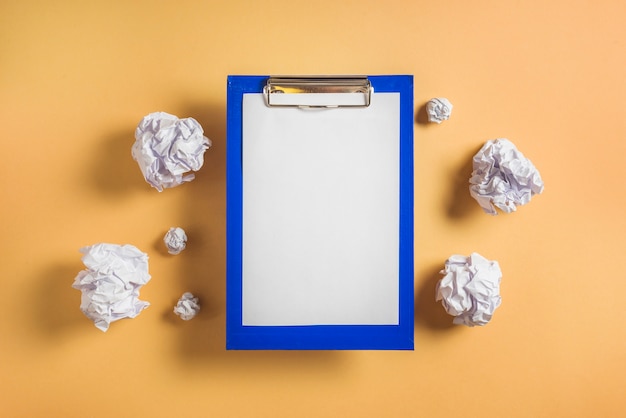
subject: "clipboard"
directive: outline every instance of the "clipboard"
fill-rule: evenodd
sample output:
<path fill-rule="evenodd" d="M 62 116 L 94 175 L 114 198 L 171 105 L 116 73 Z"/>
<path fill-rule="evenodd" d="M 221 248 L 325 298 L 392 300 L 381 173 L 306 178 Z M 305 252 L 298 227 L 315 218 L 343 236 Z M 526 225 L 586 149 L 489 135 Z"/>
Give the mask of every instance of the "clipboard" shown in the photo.
<path fill-rule="evenodd" d="M 227 243 L 226 348 L 230 350 L 412 350 L 414 345 L 413 234 L 413 77 L 409 75 L 314 77 L 229 76 L 227 82 Z"/>

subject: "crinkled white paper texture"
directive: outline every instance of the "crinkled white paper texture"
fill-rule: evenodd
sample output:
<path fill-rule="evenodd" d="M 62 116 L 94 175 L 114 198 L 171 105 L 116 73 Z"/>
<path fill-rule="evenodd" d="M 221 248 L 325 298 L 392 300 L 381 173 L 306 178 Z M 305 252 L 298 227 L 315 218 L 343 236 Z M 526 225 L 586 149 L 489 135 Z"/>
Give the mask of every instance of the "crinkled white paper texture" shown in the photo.
<path fill-rule="evenodd" d="M 500 138 L 486 142 L 473 158 L 473 171 L 470 181 L 470 194 L 479 204 L 484 211 L 491 215 L 497 215 L 496 207 L 507 213 L 515 212 L 517 207 L 528 203 L 533 195 L 543 192 L 544 185 L 538 170 L 515 146 L 509 139 Z"/>
<path fill-rule="evenodd" d="M 428 117 L 429 122 L 435 122 L 439 124 L 443 121 L 448 119 L 451 115 L 452 110 L 453 106 L 449 100 L 445 98 L 434 98 L 427 102 L 426 106 L 426 110 Z"/>
<path fill-rule="evenodd" d="M 189 320 L 195 317 L 200 310 L 199 299 L 189 292 L 185 292 L 182 296 L 178 301 L 174 309 L 174 313 L 184 320 Z"/>
<path fill-rule="evenodd" d="M 83 254 L 82 260 L 87 269 L 78 273 L 72 286 L 82 292 L 80 308 L 85 315 L 93 321 L 96 327 L 103 331 L 107 331 L 111 323 L 120 319 L 136 317 L 142 310 L 149 306 L 148 302 L 139 300 L 139 289 L 152 278 L 148 272 L 148 256 L 132 245 L 121 245 L 102 243 L 86 247 L 80 249 Z"/>
<path fill-rule="evenodd" d="M 445 276 L 437 283 L 436 300 L 441 300 L 446 312 L 455 317 L 452 323 L 470 326 L 485 326 L 490 320 L 495 310 L 501 303 L 500 291 L 499 287 L 502 275 L 499 265 L 496 261 L 488 260 L 477 253 L 473 253 L 468 257 L 461 255 L 453 255 L 445 262 L 445 269 L 440 272 Z"/>
<path fill-rule="evenodd" d="M 132 147 L 132 156 L 137 162 L 146 181 L 153 187 L 160 191 L 191 181 L 196 177 L 193 173 L 185 174 L 191 171 L 198 171 L 204 163 L 204 153 L 211 145 L 211 141 L 203 135 L 203 130 L 199 123 L 193 118 L 180 119 L 173 115 L 163 112 L 155 112 L 144 117 L 136 129 L 135 134 L 136 141 Z"/>
<path fill-rule="evenodd" d="M 183 251 L 186 247 L 187 236 L 185 232 L 182 228 L 176 227 L 172 227 L 167 232 L 164 237 L 164 242 L 168 250 L 168 254 L 176 255 Z"/>

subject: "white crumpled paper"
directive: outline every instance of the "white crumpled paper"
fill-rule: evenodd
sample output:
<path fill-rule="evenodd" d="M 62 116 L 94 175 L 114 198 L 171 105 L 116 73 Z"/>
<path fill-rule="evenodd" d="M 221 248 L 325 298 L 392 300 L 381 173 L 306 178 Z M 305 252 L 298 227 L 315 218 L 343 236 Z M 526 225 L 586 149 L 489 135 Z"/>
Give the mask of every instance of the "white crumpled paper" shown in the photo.
<path fill-rule="evenodd" d="M 152 278 L 148 272 L 148 256 L 132 245 L 121 245 L 102 243 L 85 247 L 80 250 L 83 254 L 82 260 L 87 269 L 78 273 L 72 287 L 82 291 L 80 310 L 93 321 L 96 327 L 105 332 L 108 330 L 110 323 L 125 318 L 134 318 L 144 309 L 148 307 L 149 303 L 138 299 L 140 288 Z"/>
<path fill-rule="evenodd" d="M 449 100 L 445 98 L 434 98 L 427 102 L 426 106 L 426 110 L 428 117 L 429 122 L 435 122 L 439 124 L 443 121 L 448 119 L 451 115 L 452 110 L 453 106 Z"/>
<path fill-rule="evenodd" d="M 184 320 L 189 320 L 195 317 L 200 310 L 199 299 L 189 292 L 185 292 L 182 296 L 178 301 L 174 309 L 174 313 Z"/>
<path fill-rule="evenodd" d="M 499 265 L 496 261 L 489 261 L 477 253 L 473 253 L 468 257 L 461 255 L 453 255 L 445 262 L 445 270 L 440 271 L 445 276 L 437 283 L 436 294 L 436 301 L 441 300 L 446 312 L 454 317 L 453 324 L 463 324 L 471 327 L 476 325 L 483 326 L 489 322 L 496 308 L 500 306 L 501 300 L 499 287 L 502 275 Z"/>
<path fill-rule="evenodd" d="M 173 227 L 168 230 L 163 239 L 166 246 L 169 254 L 176 255 L 183 251 L 186 247 L 187 237 L 185 231 L 181 228 L 177 227 Z"/>
<path fill-rule="evenodd" d="M 544 185 L 539 173 L 535 167 L 515 146 L 512 142 L 504 138 L 487 141 L 473 158 L 473 171 L 470 180 L 470 194 L 479 204 L 485 212 L 491 215 L 497 215 L 496 207 L 507 213 L 515 212 L 517 207 L 528 203 L 533 195 L 543 192 Z"/>
<path fill-rule="evenodd" d="M 163 112 L 155 112 L 144 117 L 136 128 L 135 135 L 136 140 L 132 147 L 132 156 L 137 162 L 146 181 L 160 192 L 165 188 L 175 187 L 185 182 L 189 182 L 195 178 L 195 174 L 185 174 L 191 171 L 198 171 L 204 163 L 204 153 L 211 145 L 211 141 L 203 135 L 203 130 L 199 123 L 193 118 L 180 119 L 173 115 Z"/>

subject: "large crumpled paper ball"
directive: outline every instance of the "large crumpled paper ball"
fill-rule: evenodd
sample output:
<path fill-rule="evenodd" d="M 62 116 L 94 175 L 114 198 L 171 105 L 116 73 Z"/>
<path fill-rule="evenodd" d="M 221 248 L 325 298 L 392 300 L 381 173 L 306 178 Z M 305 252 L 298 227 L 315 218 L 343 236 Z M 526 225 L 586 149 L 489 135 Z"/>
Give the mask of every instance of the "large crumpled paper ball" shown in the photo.
<path fill-rule="evenodd" d="M 500 291 L 499 287 L 502 275 L 499 265 L 496 261 L 488 260 L 477 253 L 473 253 L 468 257 L 461 255 L 453 255 L 445 262 L 445 269 L 440 272 L 445 276 L 437 283 L 436 294 L 436 301 L 441 300 L 446 312 L 454 317 L 453 323 L 466 325 L 471 327 L 476 325 L 481 326 L 485 325 L 490 321 L 495 310 L 501 303 Z"/>
<path fill-rule="evenodd" d="M 512 142 L 504 138 L 487 141 L 473 158 L 473 171 L 470 180 L 470 195 L 477 200 L 483 211 L 491 215 L 497 215 L 496 207 L 507 213 L 515 212 L 517 207 L 528 203 L 533 195 L 541 193 L 545 187 L 538 171 L 529 159 L 525 158 Z"/>
<path fill-rule="evenodd" d="M 110 323 L 125 318 L 134 318 L 144 309 L 148 307 L 149 303 L 138 299 L 140 288 L 152 278 L 148 272 L 148 256 L 132 245 L 122 245 L 102 243 L 86 247 L 80 249 L 83 254 L 82 261 L 87 268 L 77 274 L 72 287 L 82 291 L 80 310 L 93 321 L 96 327 L 105 332 L 108 330 Z"/>
<path fill-rule="evenodd" d="M 175 187 L 185 182 L 189 182 L 195 178 L 194 173 L 186 174 L 192 171 L 198 171 L 204 163 L 204 153 L 211 145 L 211 141 L 203 135 L 204 131 L 198 122 L 192 118 L 180 119 L 173 115 L 163 112 L 155 112 L 144 117 L 136 128 L 135 135 L 136 140 L 132 147 L 132 156 L 137 162 L 146 181 L 160 192 L 165 188 Z"/>

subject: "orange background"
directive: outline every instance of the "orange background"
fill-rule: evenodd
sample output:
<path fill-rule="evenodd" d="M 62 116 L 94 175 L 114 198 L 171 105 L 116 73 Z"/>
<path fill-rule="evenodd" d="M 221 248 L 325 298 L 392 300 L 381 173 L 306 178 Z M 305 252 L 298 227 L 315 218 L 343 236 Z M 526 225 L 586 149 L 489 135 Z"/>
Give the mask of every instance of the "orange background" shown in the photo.
<path fill-rule="evenodd" d="M 440 417 L 455 416 L 514 417 L 617 417 L 625 411 L 626 364 L 625 253 L 626 59 L 626 4 L 622 1 L 258 1 L 3 1 L 0 5 L 0 110 L 3 157 L 0 166 L 2 204 L 0 276 L 3 300 L 0 306 L 0 409 L 4 417 L 190 416 L 195 417 Z M 346 74 L 411 74 L 415 75 L 415 273 L 416 305 L 415 352 L 225 352 L 225 98 L 227 74 Z M 79 310 L 80 292 L 70 286 L 82 267 L 78 248 L 99 242 L 131 243 L 149 254 L 152 279 L 140 293 L 152 305 L 135 319 L 116 322 L 106 334 L 96 329 Z M 141 117 L 156 110 L 197 118 L 214 144 L 194 182 L 159 193 L 148 186 L 130 155 L 134 130 Z M 514 214 L 489 217 L 467 193 L 471 157 L 486 140 L 507 136 L 540 169 L 546 191 Z M 486 328 L 450 326 L 451 319 L 434 300 L 434 286 L 446 257 L 476 251 L 501 263 L 503 302 Z M 455 107 L 451 119 L 440 125 L 423 123 L 421 105 L 436 95 L 449 98 Z M 196 319 L 185 323 L 170 313 L 177 299 L 186 290 L 199 295 L 205 308 Z M 178 256 L 166 255 L 161 240 L 169 226 L 182 226 L 189 235 L 188 249 Z"/>

